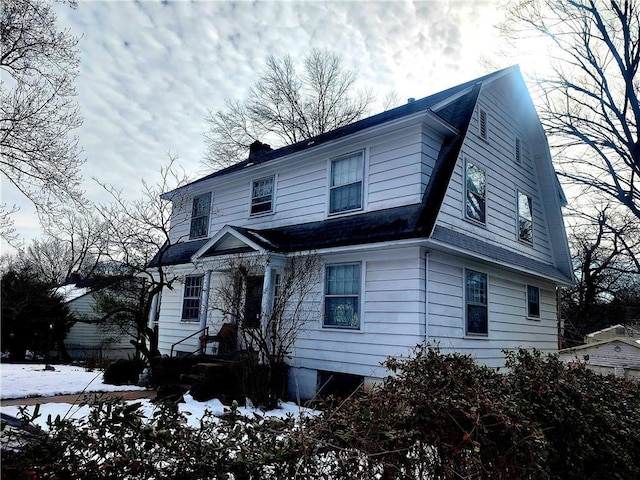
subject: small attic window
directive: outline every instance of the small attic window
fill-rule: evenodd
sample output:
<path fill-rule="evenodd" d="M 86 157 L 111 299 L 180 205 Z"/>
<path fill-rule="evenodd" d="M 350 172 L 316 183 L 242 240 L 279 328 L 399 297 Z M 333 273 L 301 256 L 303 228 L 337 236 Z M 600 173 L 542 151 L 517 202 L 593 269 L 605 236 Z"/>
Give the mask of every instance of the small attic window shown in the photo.
<path fill-rule="evenodd" d="M 486 110 L 482 109 L 480 109 L 479 114 L 479 135 L 484 141 L 488 140 L 488 123 L 487 114 Z"/>

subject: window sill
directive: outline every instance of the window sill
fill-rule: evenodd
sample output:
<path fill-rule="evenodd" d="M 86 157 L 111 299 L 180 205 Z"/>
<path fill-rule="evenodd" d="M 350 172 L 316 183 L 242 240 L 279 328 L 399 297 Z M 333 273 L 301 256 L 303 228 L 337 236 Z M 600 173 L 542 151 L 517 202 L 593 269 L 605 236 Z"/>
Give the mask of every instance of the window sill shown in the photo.
<path fill-rule="evenodd" d="M 541 320 L 540 316 L 527 316 L 526 319 L 530 321 L 535 321 L 540 322 Z"/>
<path fill-rule="evenodd" d="M 344 326 L 344 327 L 332 325 L 326 325 L 322 324 L 321 327 L 322 330 L 331 331 L 349 332 L 358 333 L 362 333 L 363 331 L 361 327 L 348 327 Z"/>
<path fill-rule="evenodd" d="M 250 213 L 249 218 L 252 218 L 265 217 L 273 215 L 276 212 L 272 211 L 267 211 L 269 212 L 262 212 L 254 213 Z"/>
<path fill-rule="evenodd" d="M 471 224 L 484 229 L 487 229 L 487 224 L 475 219 L 466 216 L 465 215 L 464 220 Z"/>
<path fill-rule="evenodd" d="M 360 208 L 349 210 L 342 211 L 338 212 L 328 212 L 327 217 L 347 216 L 349 215 L 356 214 L 360 213 L 364 211 L 364 207 L 360 207 Z"/>
<path fill-rule="evenodd" d="M 463 339 L 468 340 L 482 340 L 486 341 L 491 339 L 490 338 L 488 334 L 465 334 L 463 338 Z"/>

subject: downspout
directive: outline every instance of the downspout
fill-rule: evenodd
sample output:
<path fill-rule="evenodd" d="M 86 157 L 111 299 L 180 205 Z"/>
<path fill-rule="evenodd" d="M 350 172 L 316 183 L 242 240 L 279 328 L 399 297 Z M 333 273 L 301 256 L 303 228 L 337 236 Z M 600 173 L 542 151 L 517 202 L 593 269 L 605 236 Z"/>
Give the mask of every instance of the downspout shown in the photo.
<path fill-rule="evenodd" d="M 202 335 L 205 335 L 204 330 L 207 326 L 207 320 L 209 301 L 209 294 L 211 274 L 212 270 L 207 270 L 204 275 L 203 280 L 199 318 L 199 330 L 203 332 Z M 200 353 L 204 355 L 206 348 L 206 341 L 201 343 Z"/>
<path fill-rule="evenodd" d="M 429 252 L 425 252 L 425 314 L 424 325 L 425 329 L 424 336 L 424 341 L 426 347 L 428 340 L 429 315 Z"/>

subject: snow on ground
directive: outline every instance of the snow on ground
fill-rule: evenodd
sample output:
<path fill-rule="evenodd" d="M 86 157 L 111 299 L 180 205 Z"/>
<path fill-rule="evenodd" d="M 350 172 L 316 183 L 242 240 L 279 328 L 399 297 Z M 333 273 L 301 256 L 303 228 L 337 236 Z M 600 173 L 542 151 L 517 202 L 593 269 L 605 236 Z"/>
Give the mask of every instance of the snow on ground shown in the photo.
<path fill-rule="evenodd" d="M 1 363 L 0 368 L 0 398 L 6 399 L 73 394 L 83 392 L 107 392 L 129 390 L 146 390 L 142 387 L 107 385 L 102 382 L 103 372 L 99 370 L 89 371 L 80 366 L 60 365 L 55 365 L 53 370 L 45 370 L 45 364 L 13 364 Z"/>
<path fill-rule="evenodd" d="M 128 390 L 146 390 L 142 387 L 130 386 L 115 386 L 102 383 L 102 371 L 87 372 L 83 367 L 56 365 L 54 371 L 45 370 L 45 364 L 13 364 L 1 363 L 0 368 L 0 395 L 2 399 L 17 398 L 24 398 L 32 396 L 52 396 L 60 394 L 79 394 L 78 404 L 56 403 L 45 403 L 40 406 L 40 416 L 34 423 L 45 428 L 48 414 L 55 418 L 58 414 L 62 418 L 84 418 L 89 412 L 89 406 L 79 404 L 83 401 L 83 393 L 110 392 Z M 184 396 L 185 403 L 179 404 L 181 411 L 186 414 L 189 426 L 198 427 L 202 417 L 207 411 L 217 416 L 224 412 L 225 407 L 219 400 L 215 399 L 205 402 L 198 402 L 188 394 Z M 255 408 L 240 407 L 237 412 L 250 418 L 256 414 L 262 416 L 274 416 L 283 418 L 290 414 L 296 416 L 313 413 L 313 411 L 289 402 L 283 402 L 278 409 L 265 412 Z M 148 419 L 156 407 L 147 399 L 129 401 L 128 403 L 141 403 L 141 409 Z M 20 406 L 2 406 L 0 413 L 17 416 Z M 28 412 L 33 412 L 35 407 L 28 407 Z"/>

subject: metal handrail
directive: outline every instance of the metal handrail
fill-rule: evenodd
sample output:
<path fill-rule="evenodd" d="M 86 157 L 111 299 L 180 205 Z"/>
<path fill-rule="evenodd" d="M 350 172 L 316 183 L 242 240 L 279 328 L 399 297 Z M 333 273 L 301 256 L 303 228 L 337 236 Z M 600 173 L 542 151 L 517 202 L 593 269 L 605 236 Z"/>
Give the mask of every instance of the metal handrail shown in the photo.
<path fill-rule="evenodd" d="M 207 326 L 203 328 L 184 338 L 173 344 L 172 344 L 170 352 L 170 358 L 173 358 L 174 347 L 185 341 L 201 333 L 204 334 L 199 336 L 208 336 L 209 331 L 209 327 Z M 195 351 L 190 354 L 188 355 L 191 355 L 195 353 Z M 201 348 L 200 346 L 199 349 Z"/>

